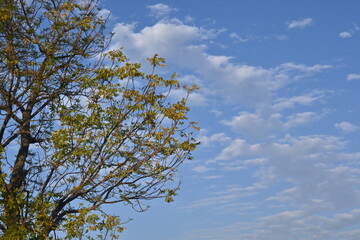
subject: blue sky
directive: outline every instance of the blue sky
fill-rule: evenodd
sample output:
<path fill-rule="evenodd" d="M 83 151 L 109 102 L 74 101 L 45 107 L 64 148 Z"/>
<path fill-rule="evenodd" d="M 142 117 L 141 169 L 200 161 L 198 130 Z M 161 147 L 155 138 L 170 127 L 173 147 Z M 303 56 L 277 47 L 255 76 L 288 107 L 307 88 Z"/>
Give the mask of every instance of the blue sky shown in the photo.
<path fill-rule="evenodd" d="M 128 223 L 122 238 L 128 240 L 146 239 L 151 240 L 287 240 L 291 239 L 304 240 L 358 240 L 360 225 L 360 116 L 359 112 L 360 88 L 360 2 L 356 0 L 341 1 L 337 0 L 298 1 L 262 0 L 153 1 L 137 0 L 133 1 L 101 0 L 104 14 L 111 12 L 108 30 L 114 32 L 111 48 L 123 47 L 126 54 L 134 61 L 140 62 L 156 53 L 167 59 L 168 67 L 160 73 L 166 76 L 176 70 L 180 81 L 198 84 L 202 89 L 191 96 L 189 103 L 192 109 L 190 118 L 199 122 L 202 129 L 197 135 L 202 144 L 195 152 L 193 161 L 184 163 L 177 176 L 182 183 L 180 194 L 171 205 L 159 200 L 148 202 L 152 206 L 146 213 L 136 213 L 126 206 L 117 206 L 110 209 L 119 213 L 125 222 L 129 217 L 135 219 Z"/>

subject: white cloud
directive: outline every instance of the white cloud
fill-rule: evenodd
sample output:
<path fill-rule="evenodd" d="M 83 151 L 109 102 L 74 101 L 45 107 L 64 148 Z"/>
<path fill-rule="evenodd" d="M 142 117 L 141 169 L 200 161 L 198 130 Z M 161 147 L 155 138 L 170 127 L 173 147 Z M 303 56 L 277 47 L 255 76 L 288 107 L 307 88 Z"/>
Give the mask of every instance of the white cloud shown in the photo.
<path fill-rule="evenodd" d="M 286 133 L 289 129 L 308 124 L 314 121 L 320 120 L 326 113 L 305 112 L 301 112 L 288 115 L 285 115 L 279 112 L 288 108 L 293 108 L 295 104 L 308 105 L 320 98 L 320 95 L 314 95 L 315 93 L 307 95 L 298 96 L 288 99 L 282 99 L 273 105 L 267 105 L 259 107 L 255 113 L 245 112 L 241 112 L 236 116 L 233 117 L 229 120 L 222 120 L 221 123 L 232 128 L 237 133 L 239 137 L 244 137 L 250 140 L 258 140 L 271 139 L 278 135 Z"/>
<path fill-rule="evenodd" d="M 315 240 L 320 239 L 334 239 L 338 240 L 345 239 L 340 237 L 344 232 L 338 232 L 335 230 L 344 230 L 347 232 L 351 232 L 345 228 L 359 222 L 358 215 L 358 210 L 356 209 L 344 214 L 340 214 L 327 217 L 323 217 L 299 210 L 281 212 L 260 220 L 260 224 L 262 231 L 256 231 L 249 239 L 257 239 L 261 240 L 270 238 L 271 239 L 299 239 L 303 240 L 307 239 L 311 239 Z M 352 220 L 350 224 L 350 219 Z"/>
<path fill-rule="evenodd" d="M 348 38 L 352 37 L 352 34 L 349 32 L 343 32 L 339 33 L 339 36 L 342 38 Z"/>
<path fill-rule="evenodd" d="M 294 71 L 294 70 L 303 72 L 308 73 L 317 73 L 322 71 L 326 69 L 329 69 L 333 67 L 332 65 L 325 65 L 317 64 L 312 66 L 308 66 L 303 64 L 297 64 L 290 62 L 279 65 L 281 66 L 279 68 L 285 71 Z"/>
<path fill-rule="evenodd" d="M 244 165 L 261 165 L 267 162 L 267 159 L 265 158 L 254 158 L 256 159 L 251 159 L 245 160 L 243 161 Z"/>
<path fill-rule="evenodd" d="M 220 165 L 234 168 L 242 166 L 259 167 L 257 176 L 266 178 L 258 186 L 252 185 L 246 187 L 237 185 L 227 186 L 225 191 L 215 192 L 214 196 L 198 200 L 190 204 L 194 208 L 210 207 L 214 211 L 240 213 L 244 211 L 236 208 L 237 204 L 252 203 L 256 209 L 261 205 L 261 209 L 267 209 L 274 214 L 268 215 L 259 212 L 260 216 L 243 222 L 234 222 L 189 232 L 186 239 L 202 240 L 229 239 L 261 240 L 274 239 L 280 240 L 297 239 L 306 240 L 311 239 L 316 240 L 320 239 L 355 240 L 356 232 L 351 229 L 358 228 L 360 221 L 360 209 L 354 209 L 360 199 L 358 184 L 360 175 L 360 169 L 349 165 L 343 152 L 344 144 L 338 137 L 319 135 L 298 137 L 289 137 L 276 141 L 252 144 L 242 139 L 236 139 L 225 148 L 216 160 L 221 160 Z M 265 186 L 275 178 L 274 182 L 283 181 L 292 187 L 285 188 L 273 196 L 269 196 L 266 202 L 259 197 L 259 201 L 245 200 L 267 187 Z M 341 167 L 334 163 L 339 161 L 343 162 Z M 274 202 L 281 203 L 275 208 Z M 249 159 L 249 155 L 256 158 Z"/>
<path fill-rule="evenodd" d="M 328 227 L 334 229 L 344 228 L 348 226 L 352 225 L 357 222 L 359 223 L 360 221 L 360 209 L 355 209 L 347 213 L 343 213 L 334 215 L 332 219 L 329 222 Z"/>
<path fill-rule="evenodd" d="M 357 131 L 359 128 L 359 126 L 353 124 L 345 121 L 338 123 L 335 124 L 335 127 L 346 133 L 349 133 Z"/>
<path fill-rule="evenodd" d="M 177 76 L 176 78 L 180 83 L 189 84 L 196 84 L 202 87 L 200 88 L 203 88 L 203 86 L 201 86 L 202 83 L 201 79 L 200 79 L 194 75 L 186 75 L 182 76 Z"/>
<path fill-rule="evenodd" d="M 207 209 L 211 208 L 213 211 L 222 212 L 222 213 L 227 212 L 236 213 L 240 209 L 244 209 L 249 207 L 249 203 L 238 201 L 242 198 L 248 197 L 254 195 L 260 189 L 264 188 L 264 184 L 259 183 L 255 183 L 255 184 L 249 187 L 243 187 L 237 184 L 226 185 L 222 187 L 220 191 L 210 193 L 211 196 L 200 199 L 194 201 L 188 204 L 186 208 L 191 209 L 198 208 L 202 208 L 206 207 Z"/>
<path fill-rule="evenodd" d="M 313 24 L 313 22 L 314 22 L 312 18 L 305 18 L 305 19 L 294 21 L 292 21 L 287 24 L 289 29 L 296 28 L 304 28 L 309 26 Z"/>
<path fill-rule="evenodd" d="M 322 208 L 326 208 L 351 206 L 360 199 L 354 180 L 359 177 L 359 173 L 350 171 L 351 168 L 346 168 L 341 171 L 334 171 L 332 165 L 333 162 L 341 160 L 345 166 L 346 162 L 342 157 L 340 149 L 345 145 L 339 138 L 331 136 L 313 135 L 315 136 L 305 136 L 296 138 L 292 137 L 287 137 L 277 142 L 268 142 L 252 144 L 242 139 L 236 139 L 226 147 L 222 151 L 216 158 L 216 160 L 237 161 L 248 157 L 263 158 L 267 159 L 267 164 L 276 178 L 287 179 L 298 187 L 294 192 L 287 194 L 292 201 L 303 206 Z M 319 200 L 322 200 L 322 205 L 319 205 Z"/>
<path fill-rule="evenodd" d="M 223 144 L 230 141 L 231 139 L 224 133 L 217 133 L 210 136 L 201 136 L 196 139 L 201 142 L 201 145 L 199 146 L 206 147 L 210 147 L 214 144 Z"/>
<path fill-rule="evenodd" d="M 275 39 L 283 41 L 286 40 L 290 39 L 289 38 L 287 35 L 281 34 L 277 34 L 273 36 L 275 37 Z"/>
<path fill-rule="evenodd" d="M 224 171 L 231 171 L 248 170 L 253 167 L 260 167 L 264 165 L 266 165 L 268 160 L 265 158 L 253 158 L 251 159 L 241 160 L 223 161 L 219 163 L 219 167 L 220 165 Z M 266 179 L 267 181 L 273 178 L 273 177 L 269 171 L 265 173 L 266 169 L 262 168 L 260 172 L 260 170 L 253 175 L 255 176 L 259 176 L 260 179 L 262 179 L 261 182 L 265 182 L 262 180 Z M 252 188 L 256 185 L 260 184 L 260 185 L 264 186 L 266 184 L 260 183 L 256 183 L 251 187 L 246 187 L 246 189 Z M 262 175 L 260 177 L 259 173 L 260 174 Z"/>
<path fill-rule="evenodd" d="M 279 34 L 263 35 L 256 35 L 248 34 L 245 36 L 240 36 L 236 33 L 233 32 L 228 36 L 236 43 L 242 42 L 241 43 L 252 41 L 258 41 L 263 42 L 261 41 L 278 40 L 283 41 L 289 39 L 289 37 L 283 34 Z"/>
<path fill-rule="evenodd" d="M 174 53 L 174 51 L 178 51 L 189 45 L 192 42 L 200 39 L 202 35 L 200 29 L 191 26 L 168 23 L 158 23 L 151 27 L 146 27 L 136 34 L 135 29 L 135 24 L 126 24 L 120 23 L 115 26 L 114 31 L 115 33 L 111 48 L 116 48 L 125 47 L 126 52 L 137 60 L 143 59 L 147 57 L 152 56 L 156 53 L 166 58 L 171 57 Z"/>
<path fill-rule="evenodd" d="M 301 125 L 307 124 L 313 121 L 319 120 L 321 117 L 320 115 L 314 112 L 303 112 L 301 113 L 297 113 L 293 115 L 288 116 L 288 119 L 286 123 L 285 121 L 284 127 L 287 128 L 292 128 Z"/>
<path fill-rule="evenodd" d="M 339 37 L 344 38 L 348 38 L 353 37 L 356 33 L 356 32 L 360 31 L 360 28 L 355 24 L 352 25 L 354 26 L 346 31 L 344 31 L 339 33 Z"/>
<path fill-rule="evenodd" d="M 282 115 L 277 113 L 273 114 L 269 116 L 263 117 L 258 114 L 251 113 L 247 112 L 240 112 L 238 116 L 233 117 L 232 119 L 228 121 L 224 120 L 221 122 L 225 125 L 230 126 L 233 130 L 250 138 L 257 139 L 266 137 L 271 136 L 271 134 L 280 130 L 281 130 L 281 121 Z"/>
<path fill-rule="evenodd" d="M 193 168 L 192 167 L 192 171 L 199 173 L 202 173 L 207 172 L 213 170 L 213 168 L 211 168 L 204 166 L 197 166 Z"/>
<path fill-rule="evenodd" d="M 212 113 L 217 117 L 221 116 L 223 113 L 223 112 L 217 109 L 212 109 L 208 112 Z"/>
<path fill-rule="evenodd" d="M 185 16 L 184 22 L 185 21 L 187 23 L 193 23 L 195 20 L 195 18 L 191 16 Z"/>
<path fill-rule="evenodd" d="M 167 5 L 160 3 L 157 4 L 148 6 L 146 7 L 149 8 L 152 16 L 153 16 L 159 19 L 165 17 L 166 17 L 172 12 L 177 10 L 176 8 L 172 8 Z"/>
<path fill-rule="evenodd" d="M 135 24 L 125 24 L 121 23 L 117 24 L 113 31 L 115 34 L 112 41 L 112 48 L 117 48 L 124 47 L 124 51 L 132 59 L 139 61 L 156 53 L 168 60 L 169 65 L 175 65 L 178 71 L 192 71 L 197 78 L 206 79 L 205 87 L 207 96 L 214 101 L 220 96 L 229 103 L 236 103 L 240 102 L 245 105 L 256 106 L 271 102 L 273 93 L 277 90 L 293 80 L 300 79 L 333 67 L 329 65 L 318 65 L 309 66 L 301 64 L 290 63 L 286 63 L 276 67 L 268 69 L 257 66 L 235 63 L 231 56 L 216 55 L 208 54 L 207 49 L 209 40 L 217 36 L 222 30 L 209 30 L 199 27 L 187 25 L 181 22 L 174 22 L 172 20 L 159 22 L 152 26 L 146 27 L 137 31 L 135 29 Z"/>
<path fill-rule="evenodd" d="M 358 80 L 360 80 L 360 74 L 348 74 L 347 77 L 347 81 Z"/>
<path fill-rule="evenodd" d="M 210 240 L 225 239 L 234 240 L 238 239 L 251 240 L 270 240 L 268 239 L 285 240 L 293 239 L 302 240 L 318 240 L 322 239 L 343 240 L 357 240 L 360 233 L 359 229 L 360 215 L 360 209 L 352 209 L 340 214 L 329 214 L 325 217 L 320 215 L 315 215 L 305 211 L 294 209 L 296 210 L 281 211 L 272 215 L 254 220 L 250 219 L 242 222 L 239 221 L 211 228 L 194 230 L 187 233 L 186 237 L 181 237 L 191 240 Z"/>
<path fill-rule="evenodd" d="M 304 95 L 301 95 L 288 98 L 279 98 L 275 100 L 275 105 L 274 103 L 273 108 L 277 111 L 281 111 L 286 109 L 293 108 L 297 105 L 303 105 L 307 106 L 313 104 L 317 101 L 323 99 L 325 96 L 325 92 L 316 90 Z"/>
<path fill-rule="evenodd" d="M 143 59 L 156 53 L 168 59 L 170 63 L 176 65 L 178 69 L 191 70 L 201 75 L 202 79 L 207 79 L 207 85 L 218 95 L 220 94 L 229 100 L 242 100 L 248 103 L 256 103 L 269 98 L 269 91 L 277 87 L 277 80 L 272 71 L 259 67 L 230 63 L 232 57 L 211 55 L 206 52 L 207 46 L 198 41 L 202 39 L 205 40 L 214 36 L 214 31 L 204 29 L 188 25 L 160 22 L 151 27 L 146 27 L 137 33 L 134 24 L 118 24 L 115 28 L 112 48 L 124 47 L 126 52 L 131 58 L 136 60 Z"/>
<path fill-rule="evenodd" d="M 224 176 L 222 175 L 211 175 L 207 176 L 204 176 L 203 178 L 208 180 L 212 180 L 224 178 Z"/>
<path fill-rule="evenodd" d="M 239 42 L 247 42 L 251 39 L 247 38 L 241 37 L 237 34 L 233 32 L 231 33 L 230 34 L 230 38 L 235 40 Z"/>
<path fill-rule="evenodd" d="M 205 96 L 200 92 L 198 91 L 197 91 L 190 93 L 190 95 L 188 97 L 187 102 L 189 106 L 206 106 L 207 104 L 207 100 Z M 176 89 L 171 91 L 171 98 L 173 98 L 176 100 L 181 100 L 182 98 L 186 98 L 186 97 L 188 93 L 183 89 Z"/>
<path fill-rule="evenodd" d="M 255 145 L 251 145 L 246 142 L 246 140 L 242 139 L 237 139 L 233 141 L 232 141 L 228 146 L 224 148 L 220 154 L 216 157 L 216 160 L 232 160 L 236 158 L 241 157 L 252 155 L 253 155 L 260 150 L 261 145 L 259 144 Z"/>

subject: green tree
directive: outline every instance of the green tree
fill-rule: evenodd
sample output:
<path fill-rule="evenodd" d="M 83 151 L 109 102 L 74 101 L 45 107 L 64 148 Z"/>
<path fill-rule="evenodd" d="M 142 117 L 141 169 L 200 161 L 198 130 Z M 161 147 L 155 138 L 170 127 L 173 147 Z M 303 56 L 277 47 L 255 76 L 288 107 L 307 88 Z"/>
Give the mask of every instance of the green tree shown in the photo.
<path fill-rule="evenodd" d="M 139 211 L 143 210 L 144 201 L 156 198 L 163 198 L 170 203 L 178 187 L 168 187 L 178 166 L 189 157 L 198 143 L 193 139 L 191 127 L 197 129 L 196 124 L 187 120 L 187 97 L 196 87 L 179 84 L 174 75 L 167 80 L 154 73 L 155 68 L 164 66 L 164 59 L 157 56 L 148 59 L 153 68 L 149 75 L 140 71 L 140 64 L 130 62 L 121 50 L 105 52 L 110 39 L 104 32 L 106 20 L 99 13 L 96 0 L 0 0 L 0 150 L 1 154 L 0 177 L 0 238 L 5 239 L 88 239 L 116 239 L 117 232 L 122 230 L 119 218 L 104 211 L 104 205 L 124 202 Z M 180 100 L 171 100 L 171 90 L 182 87 L 188 94 Z"/>

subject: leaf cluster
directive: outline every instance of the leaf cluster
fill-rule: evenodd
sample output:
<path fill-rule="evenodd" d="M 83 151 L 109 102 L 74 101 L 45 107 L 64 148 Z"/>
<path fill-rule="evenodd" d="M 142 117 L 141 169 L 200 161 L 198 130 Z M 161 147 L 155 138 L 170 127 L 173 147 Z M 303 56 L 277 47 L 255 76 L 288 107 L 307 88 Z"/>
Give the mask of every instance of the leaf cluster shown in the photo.
<path fill-rule="evenodd" d="M 156 68 L 165 66 L 165 59 L 156 55 L 148 60 L 153 69 L 150 74 L 143 73 L 140 64 L 130 62 L 121 50 L 105 52 L 109 42 L 105 34 L 105 19 L 100 18 L 96 0 L 0 0 L 0 165 L 0 235 L 2 239 L 72 239 L 86 236 L 91 239 L 91 231 L 107 239 L 117 238 L 117 232 L 122 231 L 119 218 L 105 213 L 103 207 L 108 204 L 123 203 L 131 206 L 138 211 L 145 211 L 144 201 L 156 198 L 163 198 L 168 202 L 172 201 L 179 187 L 170 187 L 168 183 L 173 181 L 176 170 L 183 161 L 191 158 L 191 154 L 198 143 L 192 136 L 192 129 L 197 129 L 196 123 L 188 121 L 187 97 L 198 87 L 183 85 L 176 80 L 176 73 L 167 79 L 156 74 Z M 182 87 L 187 94 L 180 100 L 173 99 L 170 92 Z"/>

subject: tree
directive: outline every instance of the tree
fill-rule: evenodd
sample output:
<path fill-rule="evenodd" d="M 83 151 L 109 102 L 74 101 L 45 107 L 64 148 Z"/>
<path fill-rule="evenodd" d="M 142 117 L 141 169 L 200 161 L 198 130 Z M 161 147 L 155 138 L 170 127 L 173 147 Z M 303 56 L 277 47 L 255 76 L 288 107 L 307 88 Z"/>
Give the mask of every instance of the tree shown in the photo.
<path fill-rule="evenodd" d="M 185 160 L 191 157 L 191 153 L 198 143 L 192 136 L 191 126 L 197 130 L 196 123 L 187 121 L 187 97 L 197 87 L 181 85 L 175 78 L 175 74 L 168 79 L 161 77 L 154 72 L 156 68 L 164 66 L 164 59 L 157 56 L 148 59 L 153 68 L 150 75 L 140 71 L 140 64 L 130 62 L 121 50 L 106 51 L 110 38 L 104 33 L 106 19 L 102 18 L 95 0 L 0 0 L 0 143 L 1 160 L 0 173 L 0 239 L 72 239 L 95 236 L 87 233 L 93 232 L 100 235 L 95 239 L 111 239 L 116 237 L 116 231 L 121 230 L 119 218 L 104 211 L 105 204 L 125 203 L 140 211 L 144 210 L 143 201 L 163 197 L 169 203 L 179 187 L 168 187 L 178 166 Z M 178 101 L 171 97 L 171 91 L 181 87 L 188 94 Z"/>

